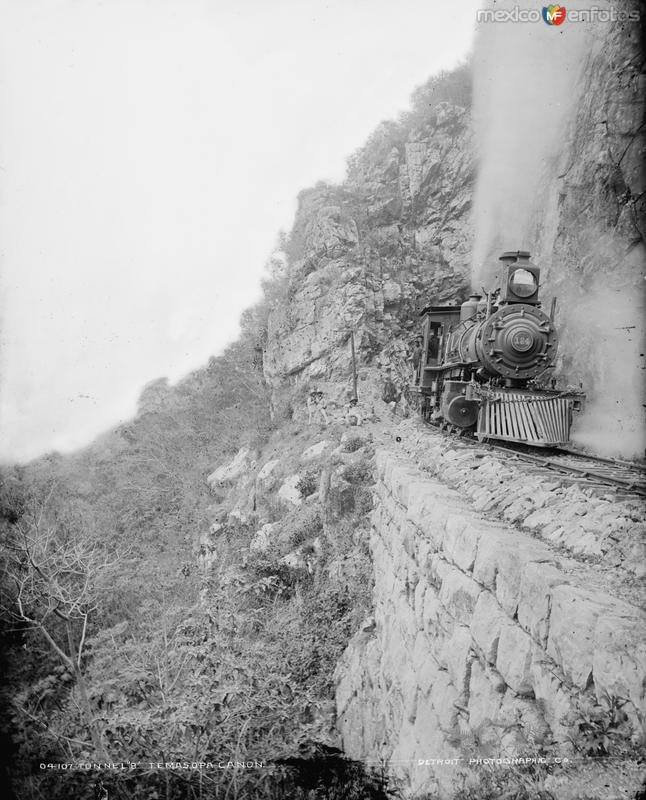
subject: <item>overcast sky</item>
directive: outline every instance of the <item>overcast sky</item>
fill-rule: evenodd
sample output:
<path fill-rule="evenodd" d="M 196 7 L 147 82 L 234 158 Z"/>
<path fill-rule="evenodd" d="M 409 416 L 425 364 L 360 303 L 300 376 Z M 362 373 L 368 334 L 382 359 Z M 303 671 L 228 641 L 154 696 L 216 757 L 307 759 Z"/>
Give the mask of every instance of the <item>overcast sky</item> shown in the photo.
<path fill-rule="evenodd" d="M 68 451 L 89 442 L 98 433 L 133 414 L 142 386 L 162 375 L 174 381 L 205 362 L 236 337 L 239 313 L 258 298 L 260 277 L 279 230 L 291 227 L 297 192 L 321 179 L 341 181 L 347 157 L 362 144 L 378 122 L 406 109 L 411 91 L 436 71 L 456 65 L 470 50 L 479 0 L 226 0 L 0 0 L 0 429 L 0 458 L 24 460 L 53 449 Z"/>

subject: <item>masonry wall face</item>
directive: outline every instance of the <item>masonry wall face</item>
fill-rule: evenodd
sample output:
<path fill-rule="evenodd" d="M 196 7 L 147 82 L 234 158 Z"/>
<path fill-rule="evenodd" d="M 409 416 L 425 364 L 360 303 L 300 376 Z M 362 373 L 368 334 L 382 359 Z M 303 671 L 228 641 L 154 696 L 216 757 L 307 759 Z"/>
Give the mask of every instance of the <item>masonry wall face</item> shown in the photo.
<path fill-rule="evenodd" d="M 591 590 L 562 568 L 563 559 L 545 543 L 506 525 L 483 519 L 458 493 L 421 472 L 412 463 L 383 451 L 377 454 L 377 483 L 370 544 L 374 563 L 374 616 L 352 640 L 336 670 L 338 727 L 348 756 L 371 761 L 385 760 L 411 793 L 434 792 L 447 799 L 462 782 L 470 756 L 533 756 L 545 744 L 556 741 L 558 753 L 571 754 L 572 727 L 586 699 L 601 699 L 604 694 L 628 701 L 624 707 L 636 727 L 646 714 L 644 691 L 646 673 L 645 614 L 627 603 Z M 448 764 L 438 764 L 437 759 L 454 760 Z"/>

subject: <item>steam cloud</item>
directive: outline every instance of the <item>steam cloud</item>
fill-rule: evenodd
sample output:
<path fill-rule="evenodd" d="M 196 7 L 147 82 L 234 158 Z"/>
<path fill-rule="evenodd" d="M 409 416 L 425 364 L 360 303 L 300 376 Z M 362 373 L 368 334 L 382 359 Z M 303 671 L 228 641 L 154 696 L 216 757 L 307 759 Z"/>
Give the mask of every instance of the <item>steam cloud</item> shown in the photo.
<path fill-rule="evenodd" d="M 574 385 L 581 382 L 588 398 L 585 413 L 576 421 L 572 440 L 603 455 L 643 456 L 646 442 L 643 420 L 644 311 L 642 271 L 643 247 L 627 253 L 626 242 L 610 233 L 602 235 L 582 217 L 568 221 L 568 238 L 577 243 L 576 251 L 568 254 L 567 263 L 555 255 L 557 233 L 564 220 L 560 219 L 558 205 L 559 177 L 567 168 L 576 131 L 573 123 L 585 89 L 589 55 L 603 45 L 604 27 L 566 21 L 561 27 L 550 27 L 541 21 L 533 23 L 481 23 L 474 52 L 474 122 L 479 163 L 473 211 L 475 234 L 472 267 L 473 289 L 492 286 L 498 267 L 498 256 L 505 250 L 528 249 L 542 270 L 543 304 L 548 305 L 551 293 L 558 296 L 559 310 L 557 321 L 562 345 L 556 371 Z M 510 10 L 523 1 L 499 0 L 491 8 Z M 590 2 L 570 0 L 566 8 L 589 8 Z"/>
<path fill-rule="evenodd" d="M 547 182 L 555 175 L 564 137 L 577 105 L 577 98 L 582 88 L 581 78 L 590 36 L 587 25 L 577 24 L 564 29 L 550 27 L 541 22 L 481 23 L 476 42 L 474 56 L 474 121 L 479 162 L 479 171 L 474 200 L 475 241 L 473 255 L 474 287 L 479 288 L 481 281 L 492 279 L 492 264 L 503 250 L 527 249 L 535 251 L 539 220 Z M 498 10 L 509 10 L 523 3 L 512 0 L 498 0 L 492 7 Z"/>
<path fill-rule="evenodd" d="M 644 267 L 642 250 L 636 248 L 620 257 L 626 246 L 611 234 L 601 235 L 592 228 L 579 232 L 589 253 L 579 272 L 565 272 L 555 288 L 562 308 L 557 317 L 562 353 L 558 363 L 559 372 L 582 384 L 588 397 L 584 414 L 575 420 L 572 439 L 576 445 L 606 456 L 643 457 L 646 446 L 646 428 L 644 424 L 645 348 L 644 321 L 646 317 L 646 305 L 641 276 Z M 633 276 L 633 283 L 627 284 L 626 275 Z"/>

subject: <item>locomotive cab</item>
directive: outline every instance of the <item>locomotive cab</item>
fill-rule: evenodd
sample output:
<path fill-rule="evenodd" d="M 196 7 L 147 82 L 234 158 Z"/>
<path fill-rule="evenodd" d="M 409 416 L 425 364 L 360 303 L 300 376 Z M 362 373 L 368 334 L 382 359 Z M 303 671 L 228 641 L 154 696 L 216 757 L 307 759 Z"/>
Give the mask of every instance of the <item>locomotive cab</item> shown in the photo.
<path fill-rule="evenodd" d="M 446 305 L 442 306 L 428 306 L 421 311 L 423 339 L 421 363 L 417 377 L 417 387 L 422 399 L 421 404 L 423 416 L 428 420 L 439 414 L 444 381 L 454 373 L 460 378 L 460 369 L 454 365 L 448 373 L 445 365 L 447 352 L 450 348 L 451 338 L 456 327 L 460 324 L 461 307 L 456 305 Z"/>
<path fill-rule="evenodd" d="M 421 367 L 419 377 L 421 386 L 426 387 L 431 380 L 432 368 L 437 366 L 441 363 L 447 340 L 450 334 L 460 317 L 460 306 L 427 306 L 420 314 L 423 320 L 423 338 Z"/>

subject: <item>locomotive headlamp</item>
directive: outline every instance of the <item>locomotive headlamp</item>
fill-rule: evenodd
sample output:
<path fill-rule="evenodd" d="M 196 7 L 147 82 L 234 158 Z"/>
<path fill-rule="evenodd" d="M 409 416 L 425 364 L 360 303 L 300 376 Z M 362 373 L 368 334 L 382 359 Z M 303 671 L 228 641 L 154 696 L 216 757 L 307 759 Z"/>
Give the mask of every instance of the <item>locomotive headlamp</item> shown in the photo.
<path fill-rule="evenodd" d="M 537 291 L 538 283 L 536 276 L 529 271 L 525 269 L 520 268 L 511 273 L 509 280 L 509 287 L 514 294 L 519 297 L 526 298 L 531 297 Z"/>
<path fill-rule="evenodd" d="M 504 304 L 511 303 L 526 303 L 539 306 L 539 279 L 540 271 L 530 260 L 530 254 L 526 251 L 505 252 L 500 258 L 504 266 L 501 278 L 499 301 Z"/>

